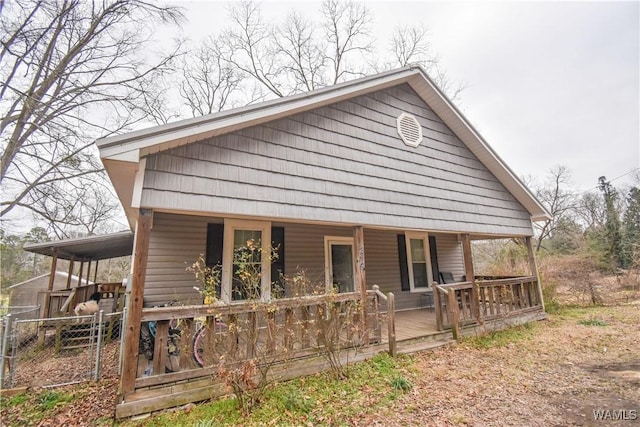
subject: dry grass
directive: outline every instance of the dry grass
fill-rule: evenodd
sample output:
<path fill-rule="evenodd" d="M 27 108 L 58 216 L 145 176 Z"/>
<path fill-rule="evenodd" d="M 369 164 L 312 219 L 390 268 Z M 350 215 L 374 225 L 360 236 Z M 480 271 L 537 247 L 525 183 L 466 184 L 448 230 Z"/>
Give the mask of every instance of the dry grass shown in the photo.
<path fill-rule="evenodd" d="M 416 362 L 418 372 L 411 392 L 378 413 L 359 420 L 354 424 L 391 426 L 400 425 L 471 425 L 476 426 L 607 425 L 594 420 L 593 411 L 597 409 L 634 410 L 640 415 L 640 304 L 629 304 L 615 307 L 596 307 L 563 311 L 521 333 L 514 334 L 512 342 L 487 348 L 479 348 L 471 341 L 419 355 Z M 581 319 L 600 318 L 607 326 L 587 326 L 579 323 Z"/>

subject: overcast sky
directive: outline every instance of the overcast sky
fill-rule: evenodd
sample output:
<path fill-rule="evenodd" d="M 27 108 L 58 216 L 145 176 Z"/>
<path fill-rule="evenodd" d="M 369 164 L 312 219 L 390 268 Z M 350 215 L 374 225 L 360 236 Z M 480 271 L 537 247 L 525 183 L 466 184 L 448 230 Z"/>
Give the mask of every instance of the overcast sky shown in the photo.
<path fill-rule="evenodd" d="M 617 186 L 632 183 L 633 171 L 640 167 L 640 2 L 433 2 L 367 1 L 375 22 L 375 37 L 386 43 L 393 27 L 399 24 L 413 25 L 423 23 L 430 29 L 432 44 L 449 76 L 467 87 L 457 105 L 493 148 L 519 176 L 532 176 L 542 180 L 549 169 L 558 163 L 571 169 L 574 186 L 582 190 L 595 189 L 598 177 L 604 175 Z M 195 40 L 225 26 L 225 2 L 199 0 L 192 2 L 178 1 L 185 9 L 189 24 L 185 24 L 185 33 Z M 309 16 L 319 10 L 319 2 L 283 2 L 267 1 L 263 3 L 263 14 L 277 20 L 294 7 Z"/>

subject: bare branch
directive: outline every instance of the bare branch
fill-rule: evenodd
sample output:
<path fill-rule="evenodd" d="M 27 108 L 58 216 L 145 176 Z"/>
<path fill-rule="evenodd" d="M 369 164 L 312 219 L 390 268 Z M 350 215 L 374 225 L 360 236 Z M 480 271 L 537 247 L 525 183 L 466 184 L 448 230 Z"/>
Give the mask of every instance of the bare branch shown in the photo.
<path fill-rule="evenodd" d="M 40 214 L 47 211 L 37 205 L 42 200 L 64 200 L 64 196 L 54 192 L 69 190 L 93 175 L 100 175 L 101 168 L 91 141 L 127 127 L 139 121 L 144 113 L 142 106 L 145 94 L 143 90 L 156 75 L 170 68 L 171 62 L 177 55 L 176 51 L 149 61 L 153 55 L 143 49 L 154 35 L 156 23 L 175 23 L 183 17 L 178 9 L 140 0 L 96 0 L 84 2 L 65 0 L 46 2 L 35 0 L 15 0 L 4 6 L 0 20 L 2 32 L 2 48 L 0 52 L 0 167 L 0 181 L 3 195 L 1 216 L 6 215 L 16 207 L 31 207 Z M 68 206 L 78 210 L 82 204 L 81 199 Z M 89 197 L 87 193 L 77 192 L 76 197 Z"/>
<path fill-rule="evenodd" d="M 356 61 L 348 61 L 348 56 L 355 54 L 362 56 L 371 52 L 373 48 L 373 41 L 371 35 L 371 28 L 372 18 L 367 8 L 362 4 L 350 1 L 344 2 L 337 0 L 324 0 L 322 4 L 322 12 L 324 19 L 325 36 L 329 42 L 331 52 L 327 56 L 327 60 L 332 63 L 333 73 L 332 84 L 343 80 L 346 75 L 359 76 L 364 75 L 364 70 L 357 70 L 355 65 Z"/>

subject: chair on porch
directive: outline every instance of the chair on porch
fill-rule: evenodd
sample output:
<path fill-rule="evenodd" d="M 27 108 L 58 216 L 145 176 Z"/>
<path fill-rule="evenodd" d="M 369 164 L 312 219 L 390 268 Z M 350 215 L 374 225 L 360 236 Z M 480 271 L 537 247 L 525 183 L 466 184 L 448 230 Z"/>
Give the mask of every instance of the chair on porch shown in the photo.
<path fill-rule="evenodd" d="M 450 272 L 439 272 L 440 280 L 440 284 L 449 284 L 456 283 L 456 280 L 454 278 L 453 274 Z M 441 296 L 441 303 L 444 308 L 447 304 L 447 300 L 446 297 L 443 293 Z M 458 303 L 461 307 L 462 306 L 462 302 L 460 296 L 458 296 Z"/>
<path fill-rule="evenodd" d="M 455 280 L 452 273 L 450 272 L 440 272 L 440 277 L 442 285 L 443 284 L 448 284 L 453 283 L 456 281 Z"/>

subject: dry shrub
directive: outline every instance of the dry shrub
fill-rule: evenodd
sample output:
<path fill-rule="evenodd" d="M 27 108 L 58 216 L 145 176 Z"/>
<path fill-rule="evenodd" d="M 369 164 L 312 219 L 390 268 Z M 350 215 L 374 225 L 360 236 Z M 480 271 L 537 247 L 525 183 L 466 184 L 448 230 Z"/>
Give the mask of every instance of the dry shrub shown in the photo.
<path fill-rule="evenodd" d="M 596 304 L 612 304 L 638 297 L 638 286 L 634 286 L 638 279 L 638 272 L 632 270 L 616 275 L 608 275 L 600 270 L 597 260 L 590 257 L 578 255 L 556 255 L 540 257 L 538 264 L 545 293 L 546 302 L 553 297 L 559 304 L 577 304 L 581 305 Z"/>
<path fill-rule="evenodd" d="M 475 274 L 479 276 L 502 276 L 509 277 L 530 275 L 530 268 L 528 254 L 526 246 L 511 239 L 497 239 L 491 240 L 473 241 L 472 250 Z"/>

